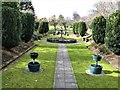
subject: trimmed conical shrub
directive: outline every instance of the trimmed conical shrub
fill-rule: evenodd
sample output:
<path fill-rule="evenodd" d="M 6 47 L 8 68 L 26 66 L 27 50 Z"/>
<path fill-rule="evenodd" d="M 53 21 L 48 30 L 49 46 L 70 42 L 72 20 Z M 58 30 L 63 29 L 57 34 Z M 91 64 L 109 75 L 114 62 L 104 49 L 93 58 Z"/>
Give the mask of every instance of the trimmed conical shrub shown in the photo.
<path fill-rule="evenodd" d="M 49 27 L 48 22 L 40 22 L 39 29 L 39 33 L 41 34 L 45 34 L 49 31 Z"/>
<path fill-rule="evenodd" d="M 83 37 L 85 34 L 87 30 L 86 23 L 84 22 L 79 22 L 78 31 L 79 29 L 79 34 Z"/>
<path fill-rule="evenodd" d="M 7 6 L 3 6 L 2 9 L 2 46 L 8 49 L 12 48 L 18 45 L 19 45 L 20 39 L 20 30 L 21 26 L 19 14 L 20 14 L 19 11 L 13 8 Z"/>
<path fill-rule="evenodd" d="M 76 34 L 75 29 L 75 24 L 77 23 L 74 23 L 73 26 L 73 33 Z"/>
<path fill-rule="evenodd" d="M 112 51 L 113 53 L 118 54 L 120 55 L 120 11 L 116 11 L 116 12 L 110 15 L 107 22 L 106 26 L 105 37 L 105 44 L 108 48 L 108 49 Z"/>
<path fill-rule="evenodd" d="M 31 40 L 34 28 L 34 16 L 32 14 L 28 13 L 24 13 L 22 16 L 22 30 L 21 37 L 22 41 L 27 42 Z"/>
<path fill-rule="evenodd" d="M 45 35 L 49 30 L 49 26 L 48 22 L 44 22 L 44 23 Z"/>
<path fill-rule="evenodd" d="M 79 23 L 76 23 L 75 26 L 75 33 L 78 34 L 79 34 L 79 29 L 78 31 Z"/>
<path fill-rule="evenodd" d="M 92 24 L 92 28 L 93 40 L 96 41 L 94 42 L 98 44 L 99 43 L 104 44 L 105 33 L 106 23 L 106 19 L 102 16 L 98 16 L 100 17 L 96 17 L 93 21 Z"/>
<path fill-rule="evenodd" d="M 75 34 L 79 34 L 79 23 L 77 22 L 73 24 L 73 33 Z"/>

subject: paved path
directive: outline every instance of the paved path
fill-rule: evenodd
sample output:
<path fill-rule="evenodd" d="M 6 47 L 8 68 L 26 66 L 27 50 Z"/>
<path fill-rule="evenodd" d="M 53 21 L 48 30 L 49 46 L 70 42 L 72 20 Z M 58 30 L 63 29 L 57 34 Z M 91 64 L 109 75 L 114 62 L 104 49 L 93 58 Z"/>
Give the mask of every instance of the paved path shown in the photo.
<path fill-rule="evenodd" d="M 58 52 L 57 56 L 56 65 L 56 69 L 54 79 L 54 87 L 53 85 L 54 89 L 55 90 L 59 89 L 60 90 L 60 88 L 73 88 L 73 90 L 78 90 L 78 88 L 74 74 L 72 66 L 70 61 L 66 47 L 66 45 L 64 44 L 59 44 Z"/>

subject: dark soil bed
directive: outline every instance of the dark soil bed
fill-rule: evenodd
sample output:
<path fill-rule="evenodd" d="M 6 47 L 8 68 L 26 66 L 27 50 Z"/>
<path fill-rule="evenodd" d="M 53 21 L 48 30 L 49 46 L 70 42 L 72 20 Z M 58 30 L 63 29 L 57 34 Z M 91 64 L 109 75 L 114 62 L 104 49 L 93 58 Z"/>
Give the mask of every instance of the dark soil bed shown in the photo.
<path fill-rule="evenodd" d="M 19 56 L 19 54 L 24 52 L 29 48 L 34 45 L 34 42 L 29 42 L 27 43 L 21 42 L 20 45 L 13 48 L 9 50 L 7 50 L 3 48 L 2 49 L 2 65 L 6 64 L 7 63 L 13 59 L 15 59 L 15 57 Z M 0 67 L 1 67 L 1 66 L 0 65 Z"/>

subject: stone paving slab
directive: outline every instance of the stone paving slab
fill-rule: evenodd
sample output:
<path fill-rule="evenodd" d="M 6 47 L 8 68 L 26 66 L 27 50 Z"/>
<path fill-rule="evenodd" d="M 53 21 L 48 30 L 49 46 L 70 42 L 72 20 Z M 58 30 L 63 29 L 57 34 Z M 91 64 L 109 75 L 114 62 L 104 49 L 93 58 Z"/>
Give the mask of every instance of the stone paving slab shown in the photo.
<path fill-rule="evenodd" d="M 67 50 L 65 44 L 59 44 L 58 52 L 56 62 L 56 69 L 54 79 L 54 87 L 53 85 L 54 89 L 55 90 L 61 90 L 66 88 L 66 90 L 68 89 L 69 90 L 69 89 L 72 90 L 70 89 L 77 90 L 78 90 L 77 82 L 76 81 L 73 70 L 70 60 L 70 58 L 69 58 Z"/>

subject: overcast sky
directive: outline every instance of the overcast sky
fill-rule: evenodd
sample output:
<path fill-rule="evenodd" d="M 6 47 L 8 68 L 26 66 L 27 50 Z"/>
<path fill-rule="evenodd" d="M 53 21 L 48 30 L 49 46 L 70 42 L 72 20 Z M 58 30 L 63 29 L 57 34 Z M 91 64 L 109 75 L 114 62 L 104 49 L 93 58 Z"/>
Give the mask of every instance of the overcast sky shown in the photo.
<path fill-rule="evenodd" d="M 58 16 L 57 17 L 61 14 L 65 17 L 73 17 L 73 12 L 77 12 L 80 16 L 85 16 L 89 14 L 87 13 L 89 13 L 92 8 L 93 10 L 93 5 L 99 0 L 31 0 L 33 5 L 35 9 L 36 16 L 39 18 L 46 17 L 48 18 L 54 15 Z"/>

